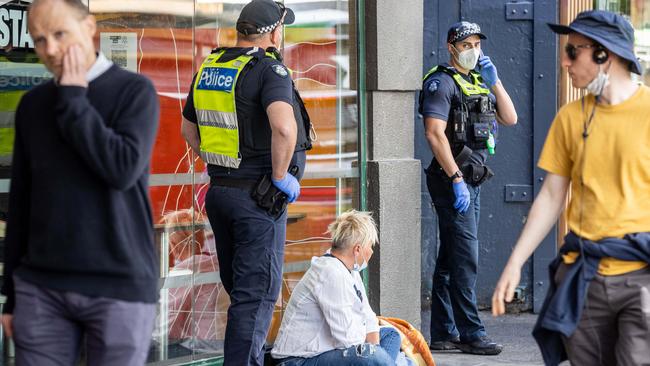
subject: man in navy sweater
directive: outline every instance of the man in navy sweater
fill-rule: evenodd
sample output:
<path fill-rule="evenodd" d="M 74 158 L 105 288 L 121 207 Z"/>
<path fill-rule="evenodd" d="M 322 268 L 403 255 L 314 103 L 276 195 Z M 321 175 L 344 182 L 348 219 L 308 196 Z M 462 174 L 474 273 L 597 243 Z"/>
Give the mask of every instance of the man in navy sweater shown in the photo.
<path fill-rule="evenodd" d="M 84 339 L 88 365 L 142 365 L 146 359 L 152 331 L 158 292 L 157 285 L 159 274 L 153 240 L 152 219 L 147 186 L 150 157 L 156 134 L 159 114 L 158 98 L 151 82 L 143 77 L 120 69 L 94 50 L 95 20 L 80 0 L 34 0 L 29 13 L 29 31 L 33 39 L 36 53 L 55 78 L 31 90 L 22 99 L 17 109 L 5 257 L 3 294 L 8 296 L 2 319 L 7 334 L 13 337 L 16 345 L 16 363 L 20 365 L 74 365 Z"/>

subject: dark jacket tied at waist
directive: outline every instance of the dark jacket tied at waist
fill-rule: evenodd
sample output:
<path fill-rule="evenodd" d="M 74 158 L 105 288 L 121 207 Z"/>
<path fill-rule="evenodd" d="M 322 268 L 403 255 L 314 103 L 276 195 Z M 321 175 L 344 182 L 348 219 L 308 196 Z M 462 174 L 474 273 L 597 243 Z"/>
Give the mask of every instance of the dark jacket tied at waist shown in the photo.
<path fill-rule="evenodd" d="M 567 354 L 562 341 L 562 335 L 569 338 L 577 328 L 584 306 L 589 285 L 597 272 L 601 258 L 610 257 L 627 261 L 642 261 L 650 264 L 650 232 L 629 234 L 622 238 L 606 238 L 596 242 L 579 238 L 575 233 L 571 232 L 565 237 L 565 244 L 561 247 L 560 252 L 549 266 L 550 286 L 536 324 L 533 330 L 533 335 L 539 346 L 546 365 L 554 366 L 567 359 Z M 556 272 L 562 261 L 562 255 L 570 252 L 579 252 L 580 254 L 575 263 L 571 264 L 559 286 L 556 286 L 553 280 Z"/>

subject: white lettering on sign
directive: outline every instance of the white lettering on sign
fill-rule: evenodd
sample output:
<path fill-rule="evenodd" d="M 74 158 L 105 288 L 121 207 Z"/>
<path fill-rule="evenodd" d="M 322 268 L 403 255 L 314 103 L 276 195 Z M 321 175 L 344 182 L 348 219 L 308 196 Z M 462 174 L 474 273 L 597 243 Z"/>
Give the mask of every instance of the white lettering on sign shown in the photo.
<path fill-rule="evenodd" d="M 10 46 L 14 48 L 33 48 L 33 41 L 28 32 L 27 25 L 27 11 L 22 9 L 9 8 L 5 7 L 0 7 L 0 48 L 4 48 Z"/>
<path fill-rule="evenodd" d="M 9 14 L 8 9 L 4 8 L 0 8 L 0 48 L 3 48 L 9 45 L 10 39 L 11 39 L 10 34 L 10 29 L 6 22 L 9 21 Z"/>

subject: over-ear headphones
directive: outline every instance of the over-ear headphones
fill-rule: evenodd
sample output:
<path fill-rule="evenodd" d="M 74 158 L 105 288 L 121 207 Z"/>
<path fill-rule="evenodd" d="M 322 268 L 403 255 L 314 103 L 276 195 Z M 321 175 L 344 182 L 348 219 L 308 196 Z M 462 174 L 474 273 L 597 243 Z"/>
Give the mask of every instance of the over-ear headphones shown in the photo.
<path fill-rule="evenodd" d="M 592 54 L 592 58 L 595 63 L 601 65 L 599 64 L 603 64 L 608 61 L 609 56 L 607 51 L 603 46 L 599 45 L 598 45 L 594 47 L 594 50 Z"/>

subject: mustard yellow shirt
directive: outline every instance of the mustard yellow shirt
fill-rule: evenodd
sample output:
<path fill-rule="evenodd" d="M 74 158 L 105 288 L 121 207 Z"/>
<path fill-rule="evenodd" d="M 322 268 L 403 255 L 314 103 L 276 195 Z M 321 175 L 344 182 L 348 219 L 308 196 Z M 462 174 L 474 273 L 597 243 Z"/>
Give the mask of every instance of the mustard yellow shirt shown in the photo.
<path fill-rule="evenodd" d="M 650 231 L 650 88 L 642 85 L 627 101 L 614 105 L 597 105 L 589 130 L 589 137 L 583 141 L 583 125 L 590 115 L 596 99 L 591 95 L 586 96 L 583 110 L 580 99 L 561 108 L 551 126 L 538 163 L 539 168 L 571 179 L 571 197 L 568 209 L 568 227 L 579 236 L 593 241 L 608 237 L 621 237 L 629 233 Z M 617 275 L 640 269 L 648 265 L 644 262 L 623 261 L 612 258 L 602 258 L 598 272 L 604 275 Z M 571 252 L 563 258 L 566 263 L 572 263 L 579 254 Z"/>

